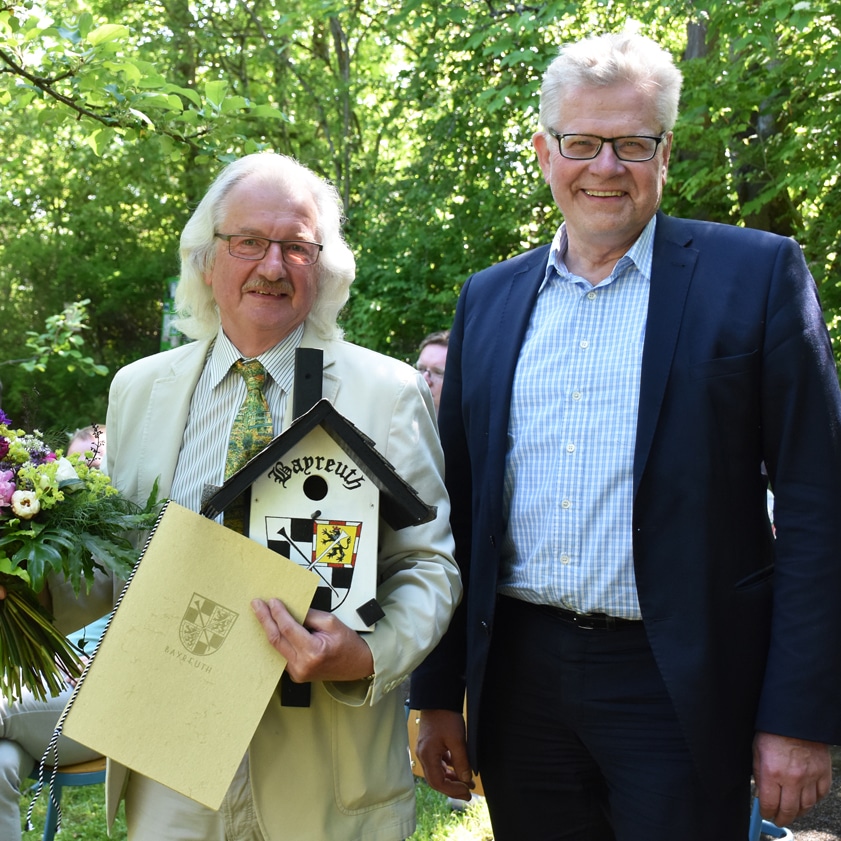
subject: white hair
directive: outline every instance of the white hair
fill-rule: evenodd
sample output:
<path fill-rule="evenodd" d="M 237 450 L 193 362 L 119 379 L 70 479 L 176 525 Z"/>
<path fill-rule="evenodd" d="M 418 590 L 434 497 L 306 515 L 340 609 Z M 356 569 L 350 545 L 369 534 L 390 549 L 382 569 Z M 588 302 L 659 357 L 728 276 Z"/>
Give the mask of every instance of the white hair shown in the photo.
<path fill-rule="evenodd" d="M 564 117 L 561 113 L 565 93 L 583 88 L 604 87 L 628 83 L 653 97 L 658 118 L 665 133 L 672 130 L 677 118 L 682 76 L 671 55 L 654 41 L 637 33 L 624 32 L 592 36 L 564 46 L 545 72 L 541 88 L 540 111 L 540 122 L 546 129 Z"/>
<path fill-rule="evenodd" d="M 339 194 L 331 184 L 292 158 L 274 153 L 255 153 L 237 160 L 225 167 L 212 183 L 183 230 L 180 247 L 181 273 L 175 296 L 177 318 L 174 325 L 192 339 L 209 339 L 216 335 L 220 322 L 220 314 L 211 289 L 205 282 L 205 275 L 212 268 L 216 250 L 215 236 L 224 218 L 231 189 L 245 179 L 253 177 L 276 186 L 279 192 L 310 192 L 317 209 L 316 234 L 323 247 L 316 266 L 317 279 L 317 296 L 307 319 L 320 337 L 326 339 L 341 338 L 342 332 L 337 323 L 338 314 L 348 299 L 350 286 L 355 276 L 355 260 L 341 233 L 343 214 Z"/>

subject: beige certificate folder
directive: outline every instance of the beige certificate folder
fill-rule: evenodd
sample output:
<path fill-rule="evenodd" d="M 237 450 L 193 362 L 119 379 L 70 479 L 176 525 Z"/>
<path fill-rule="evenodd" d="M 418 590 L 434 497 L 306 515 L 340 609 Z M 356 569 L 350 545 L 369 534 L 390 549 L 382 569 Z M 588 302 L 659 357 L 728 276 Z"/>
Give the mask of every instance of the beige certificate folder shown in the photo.
<path fill-rule="evenodd" d="M 67 736 L 211 808 L 218 809 L 281 676 L 286 662 L 268 641 L 249 604 L 253 598 L 279 597 L 299 622 L 304 618 L 317 586 L 317 576 L 263 546 L 189 510 L 169 502 L 121 598 L 103 640 L 70 705 L 62 730 Z"/>

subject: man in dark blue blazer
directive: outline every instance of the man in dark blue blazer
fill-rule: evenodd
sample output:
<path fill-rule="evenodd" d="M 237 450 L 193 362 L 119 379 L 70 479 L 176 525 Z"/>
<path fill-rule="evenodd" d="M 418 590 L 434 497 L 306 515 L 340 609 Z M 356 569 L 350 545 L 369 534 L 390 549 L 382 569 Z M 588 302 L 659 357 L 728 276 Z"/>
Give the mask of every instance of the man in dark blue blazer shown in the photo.
<path fill-rule="evenodd" d="M 473 768 L 481 773 L 497 841 L 576 839 L 583 841 L 742 841 L 747 835 L 752 771 L 764 816 L 784 826 L 825 796 L 832 780 L 828 745 L 841 743 L 841 402 L 835 366 L 814 283 L 796 242 L 764 232 L 672 218 L 660 213 L 682 77 L 667 53 L 641 35 L 592 37 L 564 49 L 545 75 L 535 150 L 564 222 L 551 243 L 469 277 L 461 293 L 450 341 L 440 417 L 456 544 L 466 595 L 445 638 L 412 677 L 411 704 L 422 711 L 418 750 L 429 783 L 448 795 L 468 800 Z M 766 470 L 775 498 L 775 539 L 768 519 Z M 461 712 L 467 689 L 467 740 Z"/>

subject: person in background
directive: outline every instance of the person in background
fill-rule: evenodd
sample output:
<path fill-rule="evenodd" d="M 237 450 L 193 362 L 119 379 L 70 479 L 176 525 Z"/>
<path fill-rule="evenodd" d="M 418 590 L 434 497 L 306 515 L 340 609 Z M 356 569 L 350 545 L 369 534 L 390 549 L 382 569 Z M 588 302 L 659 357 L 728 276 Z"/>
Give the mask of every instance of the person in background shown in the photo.
<path fill-rule="evenodd" d="M 450 330 L 442 330 L 427 335 L 422 341 L 419 347 L 419 356 L 415 366 L 418 371 L 422 374 L 428 385 L 432 394 L 436 412 L 439 410 L 441 390 L 443 384 Z"/>
<path fill-rule="evenodd" d="M 291 158 L 262 152 L 241 158 L 221 171 L 187 223 L 181 238 L 181 276 L 176 295 L 180 329 L 195 341 L 130 364 L 116 373 L 109 396 L 107 469 L 116 488 L 141 504 L 158 476 L 160 494 L 198 512 L 205 487 L 223 485 L 231 430 L 248 393 L 245 372 L 254 380 L 255 412 L 270 439 L 292 422 L 295 352 L 298 346 L 323 350 L 323 397 L 370 439 L 427 504 L 437 506 L 437 517 L 428 523 L 395 531 L 382 522 L 379 527 L 377 600 L 385 615 L 369 633 L 358 634 L 330 613 L 310 609 L 303 626 L 294 620 L 279 598 L 255 599 L 253 607 L 269 641 L 285 658 L 292 681 L 312 683 L 309 707 L 285 706 L 276 692 L 218 812 L 108 760 L 107 780 L 109 820 L 123 796 L 130 841 L 286 841 L 291 838 L 399 840 L 411 835 L 415 826 L 415 797 L 402 699 L 393 691 L 442 636 L 462 592 L 448 523 L 449 505 L 442 478 L 443 462 L 432 402 L 420 375 L 406 364 L 343 341 L 336 320 L 356 271 L 353 257 L 341 234 L 341 203 L 335 188 Z M 95 587 L 88 598 L 89 610 L 111 594 L 106 587 Z M 61 616 L 66 593 L 59 583 L 52 595 L 55 614 Z"/>
<path fill-rule="evenodd" d="M 21 818 L 19 806 L 22 782 L 31 774 L 45 752 L 62 713 L 73 691 L 75 683 L 68 683 L 62 692 L 43 702 L 27 691 L 19 700 L 11 702 L 0 696 L 0 838 L 4 841 L 21 841 Z M 67 455 L 77 453 L 88 458 L 90 467 L 99 468 L 105 449 L 104 425 L 92 425 L 79 430 L 72 436 L 67 448 Z M 105 629 L 109 616 L 107 615 L 67 636 L 84 660 L 92 655 L 98 641 Z M 73 764 L 98 758 L 99 754 L 61 735 L 57 745 L 62 764 Z"/>
<path fill-rule="evenodd" d="M 94 424 L 77 430 L 71 437 L 67 447 L 66 454 L 79 454 L 87 462 L 89 467 L 100 469 L 106 454 L 106 425 Z"/>
<path fill-rule="evenodd" d="M 841 391 L 815 284 L 797 242 L 768 232 L 669 217 L 658 210 L 667 177 L 682 78 L 670 55 L 646 36 L 624 33 L 591 37 L 563 47 L 544 75 L 534 149 L 563 221 L 551 243 L 475 274 L 463 286 L 453 326 L 439 417 L 456 548 L 466 594 L 442 643 L 412 675 L 411 698 L 422 712 L 418 751 L 429 783 L 447 795 L 469 798 L 471 767 L 481 773 L 496 841 L 697 841 L 746 838 L 750 815 L 750 777 L 754 773 L 762 816 L 784 826 L 810 809 L 831 787 L 830 745 L 841 739 Z M 767 515 L 763 459 L 774 494 L 775 541 Z M 468 745 L 461 711 L 466 685 Z"/>
<path fill-rule="evenodd" d="M 61 693 L 43 702 L 26 690 L 21 699 L 11 702 L 0 695 L 0 838 L 4 841 L 22 841 L 20 805 L 21 788 L 28 776 L 33 772 L 48 746 L 59 719 L 74 689 L 74 684 L 68 683 Z M 109 618 L 105 616 L 68 637 L 77 649 L 83 661 L 92 654 Z M 96 752 L 64 736 L 60 736 L 57 745 L 62 764 L 73 764 L 94 759 L 100 756 Z"/>

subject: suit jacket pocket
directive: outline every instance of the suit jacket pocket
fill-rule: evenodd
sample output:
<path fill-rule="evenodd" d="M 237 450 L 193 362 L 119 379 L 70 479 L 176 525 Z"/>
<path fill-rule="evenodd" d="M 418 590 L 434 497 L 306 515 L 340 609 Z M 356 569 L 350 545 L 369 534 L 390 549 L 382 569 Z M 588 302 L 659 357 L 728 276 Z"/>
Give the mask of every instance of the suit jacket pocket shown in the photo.
<path fill-rule="evenodd" d="M 759 352 L 756 350 L 749 353 L 732 356 L 709 359 L 692 366 L 691 371 L 693 378 L 700 379 L 736 375 L 750 371 L 758 361 Z"/>
<path fill-rule="evenodd" d="M 774 572 L 774 564 L 772 563 L 748 575 L 736 583 L 735 589 L 740 590 L 749 589 L 766 581 L 772 577 Z"/>

